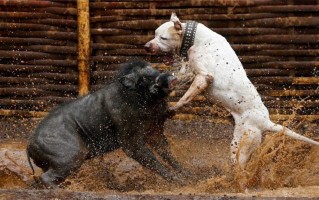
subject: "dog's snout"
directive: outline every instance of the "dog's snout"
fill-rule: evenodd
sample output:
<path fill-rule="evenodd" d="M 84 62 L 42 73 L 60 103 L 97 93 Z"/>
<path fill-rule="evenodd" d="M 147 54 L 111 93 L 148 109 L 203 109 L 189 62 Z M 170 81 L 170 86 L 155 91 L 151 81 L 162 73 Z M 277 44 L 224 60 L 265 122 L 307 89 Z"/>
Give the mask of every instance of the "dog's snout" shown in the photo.
<path fill-rule="evenodd" d="M 151 41 L 149 42 L 144 45 L 144 49 L 148 52 L 151 53 L 155 53 L 157 48 L 155 43 Z"/>
<path fill-rule="evenodd" d="M 144 49 L 148 52 L 152 51 L 150 50 L 151 48 L 151 43 L 149 42 L 144 45 Z"/>

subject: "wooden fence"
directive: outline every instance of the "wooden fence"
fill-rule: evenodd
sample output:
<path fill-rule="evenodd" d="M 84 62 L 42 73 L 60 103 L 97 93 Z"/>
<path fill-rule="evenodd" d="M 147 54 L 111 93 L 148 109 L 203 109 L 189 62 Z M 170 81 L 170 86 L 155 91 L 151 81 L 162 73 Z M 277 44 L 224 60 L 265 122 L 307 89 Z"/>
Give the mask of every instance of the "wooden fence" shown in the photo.
<path fill-rule="evenodd" d="M 143 45 L 153 37 L 154 31 L 159 25 L 168 20 L 172 11 L 176 12 L 181 20 L 195 20 L 204 24 L 216 32 L 226 37 L 240 58 L 248 75 L 260 93 L 273 118 L 278 119 L 285 119 L 293 114 L 297 114 L 299 118 L 304 118 L 308 120 L 319 120 L 319 56 L 319 2 L 315 0 L 196 0 L 179 1 L 175 0 L 147 0 L 141 1 L 119 0 L 94 0 L 89 3 L 91 44 L 90 71 L 90 80 L 91 90 L 95 90 L 111 80 L 121 63 L 134 59 L 143 59 L 152 63 L 159 68 L 164 69 L 161 56 L 150 56 L 143 49 Z M 14 116 L 33 117 L 42 116 L 55 105 L 77 97 L 78 92 L 77 17 L 77 4 L 75 0 L 0 0 L 0 115 L 7 116 Z M 205 100 L 204 96 L 199 96 L 191 105 L 182 109 L 177 118 L 186 119 L 219 117 L 228 118 L 227 112 L 217 106 L 213 106 Z M 185 90 L 180 90 L 170 100 L 176 102 Z"/>

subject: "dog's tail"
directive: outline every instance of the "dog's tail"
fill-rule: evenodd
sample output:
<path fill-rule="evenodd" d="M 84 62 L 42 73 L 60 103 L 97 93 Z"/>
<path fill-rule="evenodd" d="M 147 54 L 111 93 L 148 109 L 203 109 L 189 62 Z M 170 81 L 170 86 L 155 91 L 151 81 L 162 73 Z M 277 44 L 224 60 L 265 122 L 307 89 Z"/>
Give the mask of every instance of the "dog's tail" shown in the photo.
<path fill-rule="evenodd" d="M 277 132 L 282 132 L 286 135 L 297 140 L 304 141 L 304 142 L 319 146 L 319 142 L 318 142 L 306 137 L 299 134 L 281 125 L 277 124 L 271 122 L 271 123 L 267 128 L 268 131 Z"/>
<path fill-rule="evenodd" d="M 35 171 L 32 164 L 28 150 L 26 150 L 27 158 L 29 164 L 32 170 L 33 176 L 35 175 Z"/>

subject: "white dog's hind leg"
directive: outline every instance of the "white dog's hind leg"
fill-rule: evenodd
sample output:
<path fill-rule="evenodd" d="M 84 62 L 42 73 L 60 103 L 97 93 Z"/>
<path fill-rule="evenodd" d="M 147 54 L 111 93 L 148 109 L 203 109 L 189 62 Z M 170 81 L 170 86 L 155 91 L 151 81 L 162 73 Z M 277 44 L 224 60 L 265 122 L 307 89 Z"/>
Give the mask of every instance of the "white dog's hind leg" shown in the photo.
<path fill-rule="evenodd" d="M 256 148 L 260 146 L 261 142 L 262 135 L 260 130 L 256 128 L 257 129 L 252 130 L 250 129 L 246 130 L 241 139 L 240 142 L 237 154 L 237 160 L 240 167 L 243 171 L 245 169 L 247 162 L 250 158 L 252 153 L 256 150 Z"/>
<path fill-rule="evenodd" d="M 235 127 L 233 136 L 233 140 L 231 144 L 231 159 L 234 164 L 238 163 L 241 169 L 244 170 L 247 162 L 254 151 L 261 143 L 262 133 L 263 132 L 260 125 L 264 124 L 266 118 L 267 122 L 267 112 L 261 109 L 249 109 L 239 115 L 232 113 L 234 117 L 235 121 Z"/>
<path fill-rule="evenodd" d="M 240 141 L 244 133 L 244 129 L 241 127 L 243 126 L 235 125 L 233 136 L 233 138 L 230 145 L 231 161 L 233 165 L 237 164 L 237 158 L 239 147 Z"/>
<path fill-rule="evenodd" d="M 190 87 L 180 100 L 174 106 L 169 109 L 174 110 L 175 110 L 181 107 L 189 102 L 196 96 L 206 89 L 212 81 L 213 79 L 214 78 L 210 75 L 197 74 L 195 77 L 195 78 Z"/>
<path fill-rule="evenodd" d="M 319 146 L 319 142 L 318 142 L 306 137 L 299 134 L 281 125 L 273 123 L 274 122 L 269 121 L 265 131 L 268 130 L 268 131 L 277 132 L 282 132 L 286 135 L 291 137 L 292 138 L 303 141 L 307 143 L 313 144 Z"/>

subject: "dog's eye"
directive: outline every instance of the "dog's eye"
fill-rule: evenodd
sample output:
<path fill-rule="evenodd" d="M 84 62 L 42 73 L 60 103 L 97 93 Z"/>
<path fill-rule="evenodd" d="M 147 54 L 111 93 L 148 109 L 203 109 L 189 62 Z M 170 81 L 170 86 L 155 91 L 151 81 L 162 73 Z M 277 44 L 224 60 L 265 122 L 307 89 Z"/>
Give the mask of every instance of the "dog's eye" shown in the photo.
<path fill-rule="evenodd" d="M 160 37 L 162 41 L 163 40 L 168 40 L 168 38 L 162 37 Z"/>
<path fill-rule="evenodd" d="M 150 81 L 150 78 L 148 77 L 143 77 L 143 81 L 145 82 Z"/>

